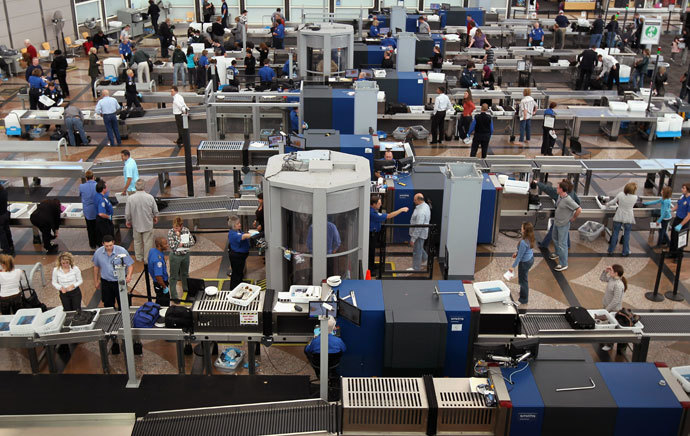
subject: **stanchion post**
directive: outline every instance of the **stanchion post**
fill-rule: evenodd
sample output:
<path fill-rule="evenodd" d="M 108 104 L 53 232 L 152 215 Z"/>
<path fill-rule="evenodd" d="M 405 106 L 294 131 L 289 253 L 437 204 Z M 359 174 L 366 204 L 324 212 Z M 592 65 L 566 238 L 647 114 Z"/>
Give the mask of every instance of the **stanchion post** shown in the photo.
<path fill-rule="evenodd" d="M 674 280 L 673 290 L 665 293 L 667 299 L 675 301 L 680 302 L 685 300 L 683 296 L 678 295 L 678 289 L 680 278 L 681 267 L 683 258 L 683 251 L 681 248 L 678 253 L 676 269 Z"/>
<path fill-rule="evenodd" d="M 182 115 L 183 118 L 184 142 L 185 166 L 185 170 L 187 186 L 187 193 L 188 197 L 194 197 L 194 192 L 193 169 L 192 165 L 190 137 L 189 126 L 189 117 L 187 112 Z"/>
<path fill-rule="evenodd" d="M 645 293 L 645 298 L 651 301 L 660 302 L 664 300 L 664 296 L 658 293 L 663 268 L 666 255 L 666 252 L 662 251 L 661 254 L 658 266 L 657 274 L 655 282 L 654 291 Z"/>

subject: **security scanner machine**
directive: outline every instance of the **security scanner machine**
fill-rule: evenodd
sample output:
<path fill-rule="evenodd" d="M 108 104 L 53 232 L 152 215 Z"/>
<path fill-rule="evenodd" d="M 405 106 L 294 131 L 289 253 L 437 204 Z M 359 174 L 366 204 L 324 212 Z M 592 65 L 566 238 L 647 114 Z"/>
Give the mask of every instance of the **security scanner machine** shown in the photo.
<path fill-rule="evenodd" d="M 127 25 L 131 25 L 131 36 L 134 37 L 144 34 L 144 27 L 151 25 L 151 20 L 147 21 L 148 17 L 146 13 L 147 9 L 143 8 L 138 9 L 132 8 L 126 8 L 117 10 L 117 21 L 121 22 L 123 26 Z"/>
<path fill-rule="evenodd" d="M 377 129 L 377 96 L 379 89 L 378 83 L 371 81 L 356 82 L 353 89 L 336 89 L 326 86 L 305 86 L 302 91 L 301 109 L 300 114 L 303 121 L 309 126 L 309 130 L 329 129 L 336 130 L 343 134 L 369 134 Z M 319 147 L 320 144 L 313 143 L 311 147 Z"/>
<path fill-rule="evenodd" d="M 298 36 L 298 61 L 300 77 L 306 80 L 319 80 L 334 75 L 344 74 L 346 70 L 353 68 L 353 57 L 354 37 L 352 25 L 332 23 L 320 23 L 300 30 Z"/>
<path fill-rule="evenodd" d="M 370 181 L 369 162 L 364 158 L 326 150 L 315 150 L 273 156 L 268 160 L 264 181 L 264 199 L 267 249 L 266 254 L 266 267 L 267 287 L 274 289 L 287 289 L 292 285 L 318 285 L 324 277 L 339 275 L 345 278 L 362 278 L 362 265 L 367 265 L 368 241 Z"/>

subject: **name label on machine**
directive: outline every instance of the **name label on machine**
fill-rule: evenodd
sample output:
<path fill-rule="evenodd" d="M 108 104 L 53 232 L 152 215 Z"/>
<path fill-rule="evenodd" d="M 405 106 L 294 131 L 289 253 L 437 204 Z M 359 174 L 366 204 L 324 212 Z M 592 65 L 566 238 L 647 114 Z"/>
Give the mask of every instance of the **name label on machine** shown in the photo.
<path fill-rule="evenodd" d="M 451 327 L 451 331 L 455 332 L 459 332 L 462 331 L 464 319 L 464 317 L 451 317 L 450 319 Z"/>
<path fill-rule="evenodd" d="M 259 317 L 257 312 L 241 312 L 240 311 L 239 316 L 240 325 L 258 325 L 258 323 Z"/>

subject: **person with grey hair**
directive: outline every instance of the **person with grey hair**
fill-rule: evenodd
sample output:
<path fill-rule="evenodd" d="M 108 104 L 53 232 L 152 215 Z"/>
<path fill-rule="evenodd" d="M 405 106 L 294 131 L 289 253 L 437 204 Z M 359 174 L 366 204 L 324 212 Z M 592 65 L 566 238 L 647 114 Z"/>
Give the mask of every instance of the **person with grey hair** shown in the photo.
<path fill-rule="evenodd" d="M 344 353 L 347 348 L 345 344 L 341 338 L 334 335 L 335 325 L 336 327 L 336 322 L 335 317 L 329 316 L 328 323 L 328 354 Z M 305 353 L 312 354 L 320 354 L 321 350 L 321 339 L 319 333 L 305 348 Z"/>
<path fill-rule="evenodd" d="M 228 252 L 232 271 L 231 278 L 230 289 L 233 289 L 243 281 L 245 267 L 250 246 L 249 239 L 253 236 L 249 233 L 244 233 L 240 230 L 242 224 L 240 218 L 235 215 L 229 217 L 228 222 L 230 229 L 228 235 Z"/>
<path fill-rule="evenodd" d="M 135 256 L 136 260 L 146 262 L 146 257 L 150 250 L 154 246 L 153 227 L 158 221 L 158 209 L 154 197 L 148 193 L 144 191 L 145 185 L 144 181 L 140 179 L 135 182 L 136 192 L 127 198 L 125 209 L 126 223 L 127 228 L 132 228 L 133 234 Z"/>

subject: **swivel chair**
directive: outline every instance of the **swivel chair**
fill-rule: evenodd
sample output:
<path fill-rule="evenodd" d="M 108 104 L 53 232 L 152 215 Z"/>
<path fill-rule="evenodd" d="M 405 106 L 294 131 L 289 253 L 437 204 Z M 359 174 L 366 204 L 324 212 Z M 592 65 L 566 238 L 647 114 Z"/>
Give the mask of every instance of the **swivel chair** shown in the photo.
<path fill-rule="evenodd" d="M 342 351 L 338 353 L 329 353 L 328 360 L 329 365 L 328 372 L 328 397 L 329 401 L 338 401 L 340 394 L 340 378 L 338 369 L 342 355 Z M 312 353 L 306 352 L 306 346 L 304 352 L 318 379 L 320 377 L 320 353 Z"/>

